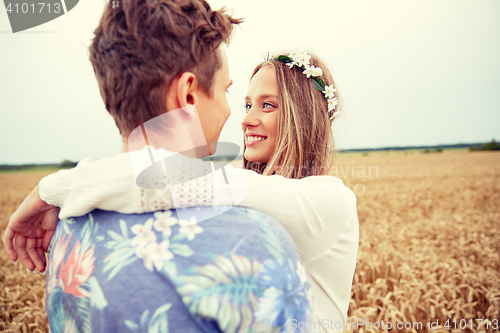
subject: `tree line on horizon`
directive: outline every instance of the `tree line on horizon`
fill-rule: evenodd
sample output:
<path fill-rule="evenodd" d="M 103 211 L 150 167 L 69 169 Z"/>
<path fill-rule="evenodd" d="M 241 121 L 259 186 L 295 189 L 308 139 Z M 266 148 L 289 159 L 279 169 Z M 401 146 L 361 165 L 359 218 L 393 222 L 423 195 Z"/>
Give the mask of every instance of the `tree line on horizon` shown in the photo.
<path fill-rule="evenodd" d="M 491 142 L 487 143 L 485 143 L 479 146 L 473 145 L 470 146 L 469 150 L 472 151 L 495 151 L 500 150 L 500 143 L 498 143 L 493 139 Z"/>

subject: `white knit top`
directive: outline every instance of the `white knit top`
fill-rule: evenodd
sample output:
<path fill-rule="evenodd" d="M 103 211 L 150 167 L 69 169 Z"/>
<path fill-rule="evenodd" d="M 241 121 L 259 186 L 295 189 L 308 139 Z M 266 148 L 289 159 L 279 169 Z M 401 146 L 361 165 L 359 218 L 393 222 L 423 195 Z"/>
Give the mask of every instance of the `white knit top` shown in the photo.
<path fill-rule="evenodd" d="M 183 183 L 163 189 L 145 189 L 136 185 L 138 172 L 131 163 L 131 152 L 99 160 L 84 159 L 73 169 L 59 171 L 42 179 L 39 188 L 40 198 L 50 204 L 61 207 L 59 217 L 63 219 L 73 216 L 81 216 L 97 208 L 129 214 L 176 208 L 210 205 L 238 205 L 258 210 L 276 219 L 288 232 L 295 242 L 313 288 L 315 322 L 322 323 L 327 332 L 342 332 L 341 324 L 346 321 L 358 249 L 359 233 L 355 194 L 339 178 L 331 176 L 312 176 L 297 180 L 276 175 L 264 176 L 249 170 L 232 168 L 230 164 L 224 167 L 225 177 L 219 164 L 212 173 L 199 177 L 184 177 L 191 171 L 184 166 L 169 166 L 167 162 L 164 167 L 175 171 L 172 177 L 180 177 Z M 148 188 L 143 181 L 140 185 Z M 170 176 L 167 171 L 167 183 Z"/>

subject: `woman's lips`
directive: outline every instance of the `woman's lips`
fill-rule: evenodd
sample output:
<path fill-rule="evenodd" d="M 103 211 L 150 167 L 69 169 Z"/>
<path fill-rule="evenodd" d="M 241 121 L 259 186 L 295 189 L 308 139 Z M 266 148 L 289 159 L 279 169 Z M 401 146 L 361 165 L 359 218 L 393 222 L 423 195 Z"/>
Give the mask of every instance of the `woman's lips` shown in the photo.
<path fill-rule="evenodd" d="M 245 143 L 247 147 L 255 145 L 264 141 L 268 138 L 264 136 L 247 136 Z"/>

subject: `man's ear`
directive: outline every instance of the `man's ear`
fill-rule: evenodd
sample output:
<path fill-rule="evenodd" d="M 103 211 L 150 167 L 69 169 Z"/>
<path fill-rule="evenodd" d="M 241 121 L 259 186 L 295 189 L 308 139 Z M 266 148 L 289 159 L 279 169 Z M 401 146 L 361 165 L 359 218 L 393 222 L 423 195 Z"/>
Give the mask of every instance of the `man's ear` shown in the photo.
<path fill-rule="evenodd" d="M 194 105 L 196 101 L 196 98 L 198 86 L 196 77 L 193 73 L 189 72 L 184 72 L 178 79 L 176 85 L 176 97 L 178 104 L 180 108 Z"/>

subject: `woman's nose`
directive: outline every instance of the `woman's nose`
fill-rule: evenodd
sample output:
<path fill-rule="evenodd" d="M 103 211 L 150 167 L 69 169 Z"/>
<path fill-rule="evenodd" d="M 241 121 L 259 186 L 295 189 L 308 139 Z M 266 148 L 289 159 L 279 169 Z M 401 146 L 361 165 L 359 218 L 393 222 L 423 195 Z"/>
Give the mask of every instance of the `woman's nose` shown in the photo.
<path fill-rule="evenodd" d="M 258 125 L 259 123 L 259 118 L 258 120 L 257 112 L 251 110 L 254 110 L 253 106 L 250 110 L 248 110 L 244 117 L 242 121 L 242 126 L 245 127 L 254 127 Z"/>

